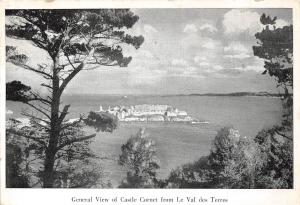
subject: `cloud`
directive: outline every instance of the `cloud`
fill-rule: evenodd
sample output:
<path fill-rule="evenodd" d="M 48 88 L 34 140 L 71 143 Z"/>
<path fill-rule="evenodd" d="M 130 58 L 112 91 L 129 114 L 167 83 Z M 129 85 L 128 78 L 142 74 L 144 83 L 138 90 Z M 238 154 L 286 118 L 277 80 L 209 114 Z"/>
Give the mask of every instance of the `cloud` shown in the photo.
<path fill-rule="evenodd" d="M 202 42 L 204 43 L 200 46 L 203 48 L 210 49 L 215 49 L 218 43 L 216 41 L 212 40 L 208 40 L 207 42 Z"/>
<path fill-rule="evenodd" d="M 220 56 L 223 52 L 223 48 L 221 40 L 208 37 L 204 37 L 200 35 L 197 33 L 190 33 L 188 34 L 183 36 L 183 37 L 178 43 L 178 44 L 180 51 L 185 57 L 184 59 L 189 59 L 188 62 L 192 62 L 193 61 L 197 64 L 203 61 L 207 61 L 210 62 L 215 61 L 213 60 L 219 61 Z"/>
<path fill-rule="evenodd" d="M 141 57 L 150 58 L 154 58 L 153 54 L 149 51 L 147 50 L 140 50 L 137 52 L 137 56 Z"/>
<path fill-rule="evenodd" d="M 224 68 L 220 65 L 216 65 L 212 67 L 214 68 L 212 69 L 217 70 L 222 70 Z"/>
<path fill-rule="evenodd" d="M 233 58 L 238 59 L 243 59 L 252 57 L 248 54 L 242 53 L 241 54 L 227 55 L 222 56 L 225 58 L 228 58 L 235 59 Z"/>
<path fill-rule="evenodd" d="M 182 78 L 183 77 L 201 78 L 205 77 L 199 71 L 199 67 L 195 66 L 183 65 L 178 65 L 176 66 L 171 66 L 167 69 L 167 76 Z"/>
<path fill-rule="evenodd" d="M 200 62 L 199 65 L 202 66 L 209 66 L 211 64 L 208 62 Z"/>
<path fill-rule="evenodd" d="M 263 59 L 256 57 L 255 57 L 252 65 L 249 65 L 245 67 L 244 66 L 244 70 L 249 70 L 254 71 L 260 73 L 261 73 L 265 70 L 264 65 L 265 64 Z"/>
<path fill-rule="evenodd" d="M 233 70 L 241 72 L 244 71 L 254 71 L 258 72 L 258 70 L 260 70 L 259 66 L 255 66 L 251 65 L 246 66 L 242 65 L 242 66 L 230 68 L 226 70 L 229 70 L 233 71 Z"/>
<path fill-rule="evenodd" d="M 198 31 L 198 29 L 196 25 L 194 24 L 188 24 L 184 27 L 183 32 L 186 33 L 194 33 Z"/>
<path fill-rule="evenodd" d="M 152 68 L 143 66 L 136 66 L 128 69 L 128 81 L 129 85 L 133 86 L 142 85 L 146 85 L 150 86 L 154 85 L 163 79 L 167 72 L 166 70 L 161 70 L 156 68 Z"/>
<path fill-rule="evenodd" d="M 217 32 L 219 30 L 216 27 L 208 23 L 206 23 L 199 26 L 195 24 L 188 24 L 184 27 L 183 32 L 186 33 L 196 33 L 198 31 L 207 31 L 211 33 Z"/>
<path fill-rule="evenodd" d="M 199 55 L 195 56 L 193 60 L 194 60 L 194 63 L 202 67 L 206 67 L 210 65 L 210 63 L 208 61 L 207 57 L 203 56 L 197 56 Z"/>
<path fill-rule="evenodd" d="M 276 22 L 276 24 L 275 24 L 277 28 L 282 28 L 282 27 L 290 25 L 288 22 L 282 19 L 277 19 Z"/>
<path fill-rule="evenodd" d="M 249 48 L 248 50 L 245 45 L 240 42 L 238 42 L 234 41 L 236 42 L 231 42 L 229 45 L 224 47 L 224 51 L 227 52 L 234 52 L 239 53 L 237 52 L 247 53 L 249 52 Z"/>
<path fill-rule="evenodd" d="M 181 74 L 182 76 L 187 77 L 196 77 L 197 75 L 197 70 L 198 70 L 197 68 L 192 66 L 188 66 L 187 68 L 186 66 Z"/>
<path fill-rule="evenodd" d="M 246 71 L 254 71 L 260 73 L 261 73 L 266 69 L 262 66 L 256 65 L 250 65 L 248 66 L 247 66 L 243 68 L 245 72 Z"/>
<path fill-rule="evenodd" d="M 177 66 L 186 66 L 188 64 L 187 61 L 186 61 L 182 59 L 173 59 L 171 62 L 172 65 Z"/>
<path fill-rule="evenodd" d="M 240 74 L 243 72 L 239 69 L 232 69 L 228 68 L 230 69 L 223 69 L 218 72 L 218 73 L 227 75 L 230 76 L 228 75 L 232 76 L 235 76 Z"/>
<path fill-rule="evenodd" d="M 143 28 L 146 34 L 147 33 L 157 33 L 158 32 L 157 29 L 152 26 L 148 24 L 145 24 L 143 27 Z"/>
<path fill-rule="evenodd" d="M 236 35 L 245 32 L 249 32 L 251 36 L 263 28 L 262 24 L 260 22 L 260 15 L 256 12 L 244 10 L 234 9 L 231 10 L 224 14 L 223 22 L 223 26 L 226 34 Z"/>
<path fill-rule="evenodd" d="M 155 54 L 153 54 L 150 50 L 141 48 L 142 49 L 135 50 L 137 49 L 132 49 L 124 51 L 124 54 L 125 52 L 126 56 L 131 56 L 132 58 L 132 62 L 127 66 L 131 67 L 143 65 L 151 66 L 153 65 L 157 65 L 161 64 L 161 61 L 157 58 Z"/>
<path fill-rule="evenodd" d="M 251 49 L 246 47 L 245 45 L 240 42 L 236 41 L 234 41 L 229 44 L 229 45 L 224 47 L 224 52 L 227 53 L 227 54 L 222 57 L 224 58 L 239 59 L 243 59 L 251 57 L 250 53 L 251 51 Z"/>
<path fill-rule="evenodd" d="M 199 27 L 199 30 L 204 31 L 202 30 L 206 30 L 212 33 L 219 31 L 218 30 L 216 27 L 210 24 L 206 23 L 207 24 L 203 24 L 203 25 Z"/>
<path fill-rule="evenodd" d="M 229 69 L 234 70 L 238 70 L 242 72 L 251 71 L 258 72 L 256 73 L 261 73 L 265 70 L 264 65 L 264 61 L 261 59 L 257 57 L 256 56 L 253 60 L 253 64 L 249 65 L 242 64 L 241 66 L 229 68 Z"/>
<path fill-rule="evenodd" d="M 194 61 L 195 63 L 199 63 L 203 61 L 207 61 L 207 57 L 203 56 L 198 56 L 198 55 L 194 57 Z"/>

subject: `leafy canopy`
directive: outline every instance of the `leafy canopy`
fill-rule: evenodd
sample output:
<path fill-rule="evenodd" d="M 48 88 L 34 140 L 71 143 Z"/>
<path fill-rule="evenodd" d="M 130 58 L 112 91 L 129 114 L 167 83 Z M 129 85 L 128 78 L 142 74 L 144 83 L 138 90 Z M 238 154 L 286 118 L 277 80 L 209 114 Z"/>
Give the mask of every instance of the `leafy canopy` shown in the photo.
<path fill-rule="evenodd" d="M 6 24 L 6 35 L 9 37 L 33 41 L 34 45 L 47 51 L 53 59 L 59 55 L 70 58 L 72 57 L 77 59 L 68 59 L 74 63 L 79 63 L 83 56 L 88 56 L 92 48 L 94 53 L 89 57 L 88 62 L 93 63 L 107 65 L 112 65 L 127 66 L 132 57 L 123 57 L 122 50 L 120 44 L 129 44 L 138 49 L 145 39 L 141 36 L 133 36 L 126 34 L 124 30 L 132 27 L 139 18 L 127 9 L 107 9 L 69 10 L 61 9 L 59 10 L 6 10 L 6 15 L 9 16 L 19 17 L 16 24 Z"/>
<path fill-rule="evenodd" d="M 293 86 L 293 25 L 285 26 L 282 28 L 276 28 L 275 23 L 277 18 L 272 18 L 263 14 L 260 20 L 262 24 L 267 26 L 262 31 L 255 34 L 255 36 L 258 41 L 258 45 L 253 46 L 254 55 L 265 60 L 265 66 L 266 70 L 262 74 L 270 73 L 268 74 L 275 77 L 279 86 Z M 272 25 L 274 29 L 270 29 L 270 25 Z"/>

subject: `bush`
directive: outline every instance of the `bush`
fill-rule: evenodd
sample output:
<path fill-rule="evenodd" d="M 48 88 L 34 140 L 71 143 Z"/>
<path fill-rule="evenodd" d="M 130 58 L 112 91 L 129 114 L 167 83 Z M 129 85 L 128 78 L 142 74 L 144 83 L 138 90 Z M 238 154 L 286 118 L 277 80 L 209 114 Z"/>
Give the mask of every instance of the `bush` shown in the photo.
<path fill-rule="evenodd" d="M 25 126 L 20 122 L 16 120 L 7 120 L 6 135 L 7 152 L 6 156 L 7 187 L 42 187 L 43 171 L 44 167 L 43 160 L 45 156 L 45 150 L 47 142 L 46 133 L 43 127 L 38 122 L 31 121 L 30 124 Z M 97 158 L 90 148 L 90 140 L 83 141 L 70 144 L 61 149 L 56 153 L 56 157 L 54 173 L 54 182 L 53 187 L 60 188 L 94 187 L 102 183 L 100 180 L 102 175 L 100 167 L 96 161 Z M 69 140 L 83 136 L 85 134 L 82 130 L 82 125 L 74 123 L 76 124 L 69 124 L 62 134 Z"/>
<path fill-rule="evenodd" d="M 254 139 L 258 146 L 261 154 L 261 158 L 263 162 L 263 166 L 258 171 L 258 175 L 256 181 L 256 188 L 292 188 L 293 186 L 293 141 L 287 139 L 276 133 L 277 128 L 279 127 L 275 126 L 271 129 L 267 130 L 262 130 Z"/>
<path fill-rule="evenodd" d="M 237 130 L 230 128 L 222 128 L 217 134 L 213 142 L 213 145 L 209 156 L 201 157 L 198 161 L 191 164 L 184 165 L 176 170 L 172 171 L 168 179 L 168 186 L 182 188 L 254 188 L 255 176 L 255 171 L 260 163 L 257 153 L 258 148 L 254 142 L 254 141 L 246 137 L 241 137 Z"/>
<path fill-rule="evenodd" d="M 121 148 L 122 152 L 119 158 L 119 164 L 127 168 L 128 169 L 127 176 L 120 186 L 122 188 L 149 188 L 158 186 L 158 181 L 156 178 L 156 170 L 159 169 L 159 162 L 156 157 L 156 153 L 155 142 L 147 137 L 144 129 L 141 129 L 135 136 L 131 136 L 126 143 Z"/>

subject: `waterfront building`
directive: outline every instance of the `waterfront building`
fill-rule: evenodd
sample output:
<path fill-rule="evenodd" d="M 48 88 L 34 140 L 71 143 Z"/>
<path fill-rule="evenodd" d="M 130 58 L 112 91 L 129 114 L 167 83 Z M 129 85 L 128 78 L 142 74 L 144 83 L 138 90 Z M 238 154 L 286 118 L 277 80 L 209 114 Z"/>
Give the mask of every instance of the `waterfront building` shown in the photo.
<path fill-rule="evenodd" d="M 125 121 L 129 121 L 127 122 L 133 121 L 131 122 L 135 121 L 139 121 L 139 118 L 137 117 L 128 117 L 123 120 Z"/>
<path fill-rule="evenodd" d="M 187 114 L 187 112 L 186 111 L 178 110 L 177 113 L 177 115 L 186 116 Z"/>
<path fill-rule="evenodd" d="M 163 122 L 165 120 L 163 116 L 161 115 L 153 115 L 149 117 L 148 116 L 148 121 Z"/>
<path fill-rule="evenodd" d="M 105 112 L 107 112 L 115 116 L 121 121 L 137 121 L 144 122 L 146 121 L 151 122 L 155 121 L 156 122 L 167 122 L 171 121 L 184 122 L 193 121 L 193 119 L 189 116 L 188 116 L 186 111 L 180 110 L 171 106 L 165 105 L 160 105 L 158 104 L 154 105 L 144 104 L 140 104 L 142 105 L 128 106 L 116 106 L 112 108 L 109 106 L 108 110 Z M 100 111 L 104 109 L 100 106 Z"/>
<path fill-rule="evenodd" d="M 166 116 L 169 117 L 176 117 L 177 115 L 177 113 L 173 111 L 166 111 Z"/>

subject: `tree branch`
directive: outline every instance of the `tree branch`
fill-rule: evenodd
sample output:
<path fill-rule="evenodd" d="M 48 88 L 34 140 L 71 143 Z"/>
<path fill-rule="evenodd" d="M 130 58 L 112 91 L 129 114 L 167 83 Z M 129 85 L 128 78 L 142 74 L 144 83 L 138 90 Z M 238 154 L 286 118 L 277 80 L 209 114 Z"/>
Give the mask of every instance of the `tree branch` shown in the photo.
<path fill-rule="evenodd" d="M 31 115 L 27 113 L 26 114 L 24 110 L 21 114 L 27 117 L 34 118 L 35 120 L 39 120 L 46 123 L 46 124 L 50 124 L 50 122 L 44 119 Z"/>
<path fill-rule="evenodd" d="M 42 140 L 38 138 L 32 136 L 26 135 L 21 135 L 24 137 L 28 139 L 29 139 L 33 140 L 37 142 L 43 146 L 45 149 L 47 146 L 47 144 Z"/>
<path fill-rule="evenodd" d="M 40 85 L 48 88 L 52 90 L 53 88 L 51 86 L 44 83 L 43 83 Z"/>
<path fill-rule="evenodd" d="M 32 91 L 29 93 L 35 97 L 33 98 L 28 99 L 28 103 L 30 101 L 39 101 L 43 103 L 44 104 L 51 105 L 51 102 L 49 100 L 42 98 L 39 94 Z"/>
<path fill-rule="evenodd" d="M 73 144 L 73 143 L 82 141 L 90 139 L 95 137 L 96 135 L 97 134 L 93 134 L 86 136 L 72 139 L 67 141 L 68 142 L 63 143 L 57 147 L 56 151 L 57 149 L 57 151 L 68 145 Z"/>
<path fill-rule="evenodd" d="M 282 133 L 277 130 L 274 130 L 277 134 L 289 140 L 292 140 L 292 138 L 291 138 L 286 135 Z"/>
<path fill-rule="evenodd" d="M 70 105 L 65 105 L 62 112 L 60 116 L 59 115 L 58 123 L 61 124 L 68 113 L 68 108 L 69 110 Z"/>
<path fill-rule="evenodd" d="M 74 70 L 76 69 L 72 62 L 71 61 L 68 55 L 66 55 L 68 61 L 71 66 L 72 66 Z"/>
<path fill-rule="evenodd" d="M 59 91 L 60 95 L 61 95 L 63 91 L 70 81 L 82 70 L 85 65 L 88 58 L 92 56 L 93 56 L 95 49 L 93 49 L 95 48 L 91 49 L 88 55 L 83 61 L 83 62 L 79 64 L 76 68 L 74 68 L 73 72 L 68 75 L 63 81 L 59 89 Z"/>
<path fill-rule="evenodd" d="M 25 64 L 12 61 L 8 61 L 18 66 L 20 66 L 27 70 L 28 70 L 41 74 L 45 77 L 47 78 L 45 79 L 52 79 L 52 76 L 49 74 L 45 72 L 34 68 Z"/>
<path fill-rule="evenodd" d="M 49 119 L 51 119 L 51 118 L 47 113 L 42 110 L 38 108 L 34 105 L 28 102 L 26 103 L 24 104 L 26 104 L 33 108 L 39 112 L 43 114 Z"/>

